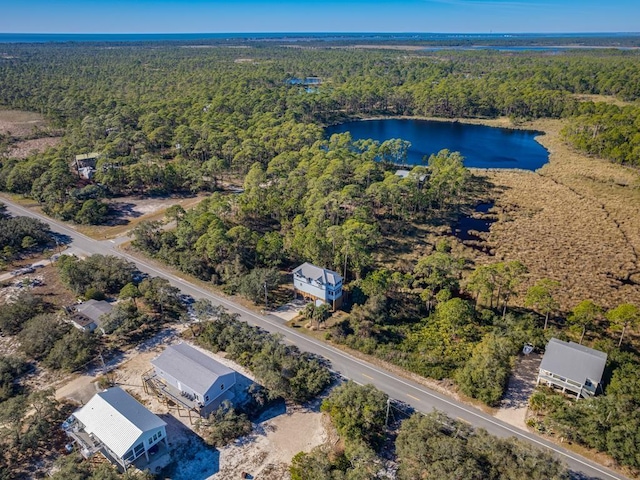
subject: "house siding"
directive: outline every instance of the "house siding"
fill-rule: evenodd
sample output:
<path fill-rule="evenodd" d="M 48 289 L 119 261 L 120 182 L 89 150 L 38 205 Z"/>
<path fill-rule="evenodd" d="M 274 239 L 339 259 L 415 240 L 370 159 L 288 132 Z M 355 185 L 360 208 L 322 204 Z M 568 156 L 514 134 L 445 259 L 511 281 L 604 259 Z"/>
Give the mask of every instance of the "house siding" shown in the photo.
<path fill-rule="evenodd" d="M 232 388 L 235 384 L 236 379 L 235 372 L 226 375 L 220 376 L 206 392 L 199 392 L 179 380 L 173 376 L 158 368 L 159 367 L 154 367 L 155 373 L 173 387 L 181 391 L 189 394 L 195 396 L 196 400 L 203 404 L 205 407 L 215 401 L 220 396 Z M 209 401 L 205 400 L 207 396 L 209 396 Z"/>
<path fill-rule="evenodd" d="M 212 403 L 219 397 L 228 391 L 234 386 L 236 381 L 236 376 L 234 371 L 233 373 L 219 377 L 217 381 L 205 392 L 204 396 L 201 400 L 205 407 Z M 208 395 L 209 401 L 205 400 Z"/>
<path fill-rule="evenodd" d="M 294 279 L 294 287 L 298 290 L 321 300 L 328 301 L 329 299 L 326 288 L 324 288 L 312 280 L 310 283 L 298 277 Z"/>

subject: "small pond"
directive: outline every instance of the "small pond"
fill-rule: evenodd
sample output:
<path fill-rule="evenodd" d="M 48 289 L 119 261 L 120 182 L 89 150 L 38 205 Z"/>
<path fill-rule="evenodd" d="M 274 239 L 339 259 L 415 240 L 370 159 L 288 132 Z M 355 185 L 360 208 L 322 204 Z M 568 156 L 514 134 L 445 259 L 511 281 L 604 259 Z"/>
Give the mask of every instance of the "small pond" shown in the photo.
<path fill-rule="evenodd" d="M 491 225 L 496 220 L 489 218 L 476 218 L 472 216 L 467 216 L 460 218 L 453 228 L 453 232 L 454 236 L 463 241 L 470 240 L 482 240 L 474 232 L 480 232 L 485 233 L 489 232 Z M 481 203 L 475 207 L 475 212 L 485 214 L 487 214 L 494 204 L 492 203 Z"/>
<path fill-rule="evenodd" d="M 398 138 L 412 142 L 406 160 L 406 164 L 423 164 L 423 158 L 444 149 L 460 152 L 465 158 L 465 166 L 479 168 L 514 168 L 530 170 L 536 170 L 548 162 L 548 151 L 534 139 L 540 132 L 525 130 L 517 130 L 456 122 L 436 121 L 409 119 L 384 119 L 349 122 L 328 127 L 325 132 L 329 136 L 336 133 L 350 132 L 353 139 L 373 139 L 382 142 L 391 139 Z"/>

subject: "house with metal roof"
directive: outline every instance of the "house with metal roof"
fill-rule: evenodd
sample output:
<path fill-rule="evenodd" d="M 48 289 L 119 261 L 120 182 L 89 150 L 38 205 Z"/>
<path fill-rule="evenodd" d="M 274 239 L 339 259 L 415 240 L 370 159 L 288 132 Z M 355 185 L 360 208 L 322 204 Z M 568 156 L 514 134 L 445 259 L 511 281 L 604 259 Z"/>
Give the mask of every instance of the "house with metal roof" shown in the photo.
<path fill-rule="evenodd" d="M 410 178 L 412 174 L 412 171 L 404 169 L 400 169 L 396 170 L 395 175 L 403 179 Z M 426 179 L 427 175 L 425 173 L 421 173 L 413 176 L 418 180 L 419 184 L 423 184 Z"/>
<path fill-rule="evenodd" d="M 306 299 L 310 299 L 318 303 L 326 303 L 332 306 L 333 309 L 339 308 L 342 303 L 342 293 L 343 280 L 340 274 L 334 271 L 330 270 L 306 262 L 293 270 L 293 274 L 294 290 L 296 294 L 301 296 Z"/>
<path fill-rule="evenodd" d="M 111 304 L 103 300 L 99 301 L 92 299 L 78 305 L 75 309 L 75 314 L 72 315 L 71 322 L 75 327 L 83 331 L 93 332 L 94 330 L 99 329 L 104 333 L 102 329 L 102 317 L 108 314 L 112 311 L 113 307 Z"/>
<path fill-rule="evenodd" d="M 551 387 L 560 388 L 564 394 L 568 391 L 576 395 L 576 398 L 586 398 L 594 396 L 601 387 L 602 377 L 607 359 L 607 353 L 572 342 L 566 342 L 552 337 L 547 346 L 545 353 L 539 368 L 537 384 L 543 383 Z"/>
<path fill-rule="evenodd" d="M 82 178 L 87 179 L 91 179 L 94 174 L 96 170 L 96 166 L 97 162 L 100 157 L 100 154 L 96 152 L 91 152 L 91 153 L 75 155 L 74 159 L 73 164 L 78 174 Z"/>
<path fill-rule="evenodd" d="M 189 411 L 195 411 L 201 416 L 206 417 L 212 412 L 217 409 L 223 400 L 231 400 L 234 396 L 232 388 L 236 382 L 236 372 L 202 351 L 186 343 L 181 343 L 174 345 L 170 345 L 156 358 L 151 361 L 153 368 L 153 373 L 144 378 L 146 385 L 175 404 L 181 405 Z"/>
<path fill-rule="evenodd" d="M 63 424 L 63 428 L 78 445 L 83 456 L 88 458 L 99 452 L 112 462 L 126 471 L 128 467 L 142 457 L 148 464 L 151 455 L 156 454 L 161 448 L 166 452 L 169 447 L 166 432 L 166 423 L 147 409 L 124 390 L 117 386 L 98 393 L 84 406 L 78 410 Z"/>

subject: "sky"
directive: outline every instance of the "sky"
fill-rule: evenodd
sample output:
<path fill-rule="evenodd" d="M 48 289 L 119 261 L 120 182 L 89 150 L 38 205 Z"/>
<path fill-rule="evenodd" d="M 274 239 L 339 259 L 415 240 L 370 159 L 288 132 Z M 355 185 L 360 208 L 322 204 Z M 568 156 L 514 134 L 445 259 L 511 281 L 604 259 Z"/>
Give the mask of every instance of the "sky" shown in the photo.
<path fill-rule="evenodd" d="M 485 33 L 636 32 L 640 30 L 640 0 L 368 0 L 285 0 L 269 1 L 247 0 L 0 0 L 0 33 L 190 33 L 301 32 L 374 32 Z"/>

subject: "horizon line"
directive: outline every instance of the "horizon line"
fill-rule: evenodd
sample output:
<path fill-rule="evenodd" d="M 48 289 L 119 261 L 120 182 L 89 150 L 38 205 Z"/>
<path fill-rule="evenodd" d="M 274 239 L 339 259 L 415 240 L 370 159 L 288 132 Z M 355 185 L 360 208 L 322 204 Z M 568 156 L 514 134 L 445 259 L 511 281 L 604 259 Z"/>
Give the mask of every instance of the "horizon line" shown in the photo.
<path fill-rule="evenodd" d="M 338 35 L 361 35 L 365 34 L 404 35 L 640 35 L 640 31 L 568 31 L 546 32 L 542 31 L 518 32 L 501 31 L 495 32 L 457 32 L 453 31 L 447 32 L 409 31 L 405 32 L 399 31 L 257 31 L 245 32 L 241 31 L 215 32 L 104 32 L 63 32 L 0 32 L 0 35 L 241 35 L 264 34 L 297 35 L 317 35 L 321 34 Z"/>

